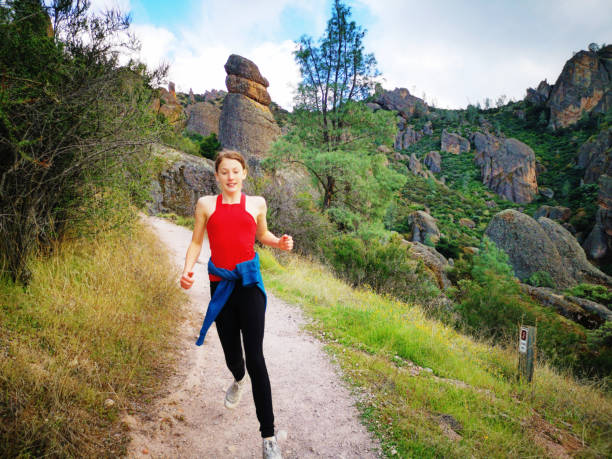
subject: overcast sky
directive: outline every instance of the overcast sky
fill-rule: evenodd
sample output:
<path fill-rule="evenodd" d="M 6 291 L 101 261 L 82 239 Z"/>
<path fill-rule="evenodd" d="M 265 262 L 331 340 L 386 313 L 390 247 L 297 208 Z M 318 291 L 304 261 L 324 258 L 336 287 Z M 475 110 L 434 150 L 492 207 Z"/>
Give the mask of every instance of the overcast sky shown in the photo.
<path fill-rule="evenodd" d="M 376 56 L 384 88 L 406 87 L 414 94 L 444 108 L 461 108 L 489 97 L 494 100 L 502 94 L 515 99 L 523 99 L 527 86 L 535 87 L 542 78 L 554 83 L 566 61 L 577 51 L 587 48 L 589 43 L 612 43 L 612 0 L 473 0 L 469 1 L 447 0 L 414 1 L 410 0 L 349 0 L 354 20 L 367 30 L 364 48 Z M 273 100 L 288 109 L 292 106 L 293 92 L 300 77 L 292 55 L 295 40 L 305 34 L 319 39 L 331 14 L 331 0 L 187 0 L 176 2 L 164 0 L 92 0 L 93 6 L 113 5 L 131 13 L 134 31 L 142 42 L 141 59 L 151 66 L 164 62 L 170 63 L 170 80 L 174 81 L 178 91 L 201 93 L 208 89 L 225 89 L 225 73 L 223 66 L 230 54 L 238 54 L 253 60 L 270 83 L 269 91 Z"/>

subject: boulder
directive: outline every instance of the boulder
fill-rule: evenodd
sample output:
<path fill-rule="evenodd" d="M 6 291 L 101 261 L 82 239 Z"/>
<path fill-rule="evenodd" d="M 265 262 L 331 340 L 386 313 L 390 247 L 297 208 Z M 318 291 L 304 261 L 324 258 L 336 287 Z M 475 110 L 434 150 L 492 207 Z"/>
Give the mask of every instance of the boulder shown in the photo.
<path fill-rule="evenodd" d="M 426 135 L 433 135 L 433 130 L 432 123 L 431 121 L 427 121 L 424 126 L 423 129 L 423 134 Z"/>
<path fill-rule="evenodd" d="M 511 209 L 506 209 L 496 214 L 490 221 L 485 231 L 485 235 L 495 242 L 498 247 L 506 252 L 516 277 L 524 281 L 537 271 L 548 272 L 558 288 L 566 288 L 577 283 L 570 275 L 561 256 L 554 243 L 538 223 L 533 218 Z"/>
<path fill-rule="evenodd" d="M 229 57 L 224 67 L 228 75 L 236 75 L 260 84 L 267 88 L 269 84 L 268 80 L 261 75 L 257 66 L 251 61 L 239 55 L 232 54 Z"/>
<path fill-rule="evenodd" d="M 412 213 L 409 218 L 412 224 L 412 241 L 416 242 L 425 243 L 427 239 L 428 241 L 433 244 L 437 243 L 441 235 L 434 218 L 426 212 L 418 210 Z"/>
<path fill-rule="evenodd" d="M 269 100 L 263 93 L 267 94 L 268 81 L 262 77 L 256 65 L 247 59 L 236 55 L 231 55 L 225 65 L 228 76 L 227 81 L 229 94 L 225 97 L 219 123 L 219 141 L 224 148 L 237 150 L 244 154 L 250 165 L 255 166 L 267 153 L 271 143 L 281 134 L 281 130 L 275 120 L 268 106 L 259 102 Z"/>
<path fill-rule="evenodd" d="M 478 132 L 474 136 L 474 141 L 476 152 L 474 158 L 475 162 L 480 166 L 483 183 L 504 198 L 517 203 L 530 203 L 538 192 L 535 168 L 535 154 L 529 146 L 513 138 L 499 138 L 489 134 Z"/>
<path fill-rule="evenodd" d="M 535 212 L 534 217 L 536 220 L 540 217 L 546 217 L 553 220 L 557 220 L 562 222 L 568 220 L 571 216 L 571 209 L 561 206 L 552 206 L 544 205 L 539 207 L 537 211 Z"/>
<path fill-rule="evenodd" d="M 443 130 L 441 138 L 441 150 L 447 152 L 455 154 L 459 154 L 463 152 L 470 152 L 470 144 L 468 140 L 457 134 L 453 133 Z"/>
<path fill-rule="evenodd" d="M 192 88 L 190 88 L 189 93 L 188 99 L 190 104 L 195 104 L 196 102 L 195 96 L 193 92 Z"/>
<path fill-rule="evenodd" d="M 485 200 L 485 205 L 489 208 L 493 208 L 497 207 L 497 205 L 495 201 L 491 200 L 487 200 L 486 202 Z"/>
<path fill-rule="evenodd" d="M 543 105 L 549 98 L 552 86 L 548 84 L 546 80 L 542 80 L 538 85 L 537 89 L 529 88 L 527 90 L 527 94 L 524 100 L 525 100 L 535 105 Z"/>
<path fill-rule="evenodd" d="M 410 94 L 407 88 L 396 88 L 392 91 L 385 90 L 379 93 L 375 101 L 379 105 L 384 109 L 397 111 L 403 118 L 408 119 L 412 117 L 415 112 L 424 113 L 428 113 L 428 108 L 425 102 L 421 99 Z"/>
<path fill-rule="evenodd" d="M 601 174 L 612 176 L 612 127 L 603 130 L 595 137 L 582 144 L 578 151 L 578 158 L 577 165 L 585 170 L 584 177 L 584 183 L 597 183 Z"/>
<path fill-rule="evenodd" d="M 564 266 L 568 271 L 571 277 L 578 282 L 584 282 L 608 285 L 612 285 L 612 279 L 594 266 L 587 260 L 585 252 L 573 235 L 565 228 L 558 223 L 546 217 L 541 217 L 536 220 L 554 244 L 563 260 Z"/>
<path fill-rule="evenodd" d="M 214 175 L 214 164 L 211 160 L 186 154 L 166 147 L 156 146 L 153 153 L 166 163 L 160 172 L 152 181 L 151 200 L 148 204 L 148 208 L 151 213 L 173 213 L 190 218 L 194 215 L 196 202 L 202 196 L 218 193 L 217 184 Z"/>
<path fill-rule="evenodd" d="M 601 272 L 587 261 L 585 253 L 570 232 L 554 221 L 545 217 L 540 217 L 537 221 L 526 215 L 511 209 L 506 209 L 493 216 L 484 234 L 495 242 L 499 248 L 505 251 L 508 255 L 516 276 L 521 280 L 525 280 L 538 271 L 549 273 L 558 288 L 565 288 L 581 282 L 599 283 L 612 286 L 612 279 L 608 276 Z"/>
<path fill-rule="evenodd" d="M 611 82 L 609 70 L 606 66 L 607 62 L 604 60 L 609 47 L 612 51 L 610 45 L 602 50 L 600 59 L 599 53 L 590 51 L 580 51 L 567 61 L 550 94 L 547 104 L 550 110 L 549 128 L 554 129 L 567 127 L 575 123 L 582 117 L 583 113 L 592 111 L 604 113 L 612 108 L 612 96 L 610 92 Z"/>
<path fill-rule="evenodd" d="M 468 228 L 473 229 L 476 227 L 476 223 L 472 220 L 468 218 L 463 217 L 459 219 L 459 224 Z"/>
<path fill-rule="evenodd" d="M 383 108 L 378 104 L 373 102 L 369 102 L 365 104 L 367 105 L 366 106 L 372 110 L 374 112 L 379 110 Z"/>
<path fill-rule="evenodd" d="M 549 199 L 552 199 L 554 196 L 554 192 L 551 188 L 547 187 L 539 187 L 538 192 L 543 196 Z M 537 173 L 537 164 L 536 167 L 536 178 L 538 174 Z"/>
<path fill-rule="evenodd" d="M 225 82 L 229 92 L 232 93 L 242 94 L 266 106 L 269 106 L 271 102 L 271 98 L 267 91 L 266 87 L 259 83 L 247 79 L 240 76 L 230 74 L 226 76 Z"/>
<path fill-rule="evenodd" d="M 441 154 L 437 151 L 429 151 L 426 155 L 424 159 L 424 164 L 428 167 L 431 172 L 436 173 L 441 173 Z"/>
<path fill-rule="evenodd" d="M 218 106 L 214 105 L 209 102 L 198 102 L 187 107 L 187 124 L 186 128 L 191 131 L 196 132 L 205 137 L 210 135 L 212 133 L 219 134 L 219 122 L 221 114 L 221 110 Z"/>
<path fill-rule="evenodd" d="M 423 261 L 424 265 L 432 272 L 437 282 L 440 289 L 444 290 L 452 285 L 446 274 L 446 270 L 449 265 L 449 263 L 444 256 L 431 247 L 416 241 L 405 241 L 405 243 L 409 245 L 409 253 L 415 257 Z"/>
<path fill-rule="evenodd" d="M 408 159 L 408 167 L 410 171 L 414 174 L 422 177 L 428 179 L 426 178 L 434 177 L 431 171 L 427 169 L 424 169 L 420 162 L 413 152 Z M 401 155 L 405 157 L 407 155 Z"/>

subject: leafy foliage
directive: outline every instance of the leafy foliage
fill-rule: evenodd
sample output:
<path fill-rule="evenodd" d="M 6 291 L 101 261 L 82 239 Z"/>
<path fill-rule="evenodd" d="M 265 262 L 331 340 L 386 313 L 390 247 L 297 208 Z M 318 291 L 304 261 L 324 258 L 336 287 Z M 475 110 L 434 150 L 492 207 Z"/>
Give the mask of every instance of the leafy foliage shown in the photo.
<path fill-rule="evenodd" d="M 297 100 L 297 107 L 317 114 L 323 143 L 330 143 L 330 150 L 336 144 L 342 142 L 341 130 L 344 124 L 342 107 L 348 102 L 362 99 L 369 95 L 373 87 L 373 79 L 378 73 L 376 69 L 376 61 L 373 54 L 365 54 L 363 43 L 365 32 L 354 21 L 350 21 L 351 9 L 339 0 L 334 0 L 332 15 L 327 24 L 326 31 L 316 47 L 311 37 L 304 36 L 297 42 L 298 48 L 294 54 L 302 76 L 302 80 L 298 87 Z"/>
<path fill-rule="evenodd" d="M 408 247 L 401 242 L 401 238 L 396 235 L 392 237 L 387 241 L 382 241 L 376 238 L 366 240 L 345 234 L 334 238 L 326 244 L 324 250 L 327 258 L 338 275 L 348 281 L 354 286 L 371 286 L 376 292 L 391 294 L 396 297 L 408 300 L 418 298 L 421 302 L 439 295 L 439 290 L 427 276 L 422 262 L 413 260 L 408 254 Z"/>
<path fill-rule="evenodd" d="M 117 176 L 112 170 L 122 171 L 121 179 L 114 181 L 113 186 L 119 188 L 130 182 L 129 172 L 134 164 L 142 161 L 142 147 L 156 139 L 155 117 L 148 109 L 151 98 L 150 84 L 163 76 L 163 70 L 151 73 L 142 65 L 132 62 L 124 66 L 119 65 L 118 50 L 135 48 L 136 43 L 126 32 L 130 20 L 115 11 L 101 16 L 88 15 L 88 2 L 57 0 L 46 2 L 27 0 L 11 0 L 0 5 L 0 66 L 3 88 L 0 94 L 0 212 L 3 216 L 0 225 L 0 249 L 3 273 L 22 281 L 28 281 L 27 259 L 36 247 L 62 235 L 71 219 L 80 214 L 74 210 L 86 207 Z"/>

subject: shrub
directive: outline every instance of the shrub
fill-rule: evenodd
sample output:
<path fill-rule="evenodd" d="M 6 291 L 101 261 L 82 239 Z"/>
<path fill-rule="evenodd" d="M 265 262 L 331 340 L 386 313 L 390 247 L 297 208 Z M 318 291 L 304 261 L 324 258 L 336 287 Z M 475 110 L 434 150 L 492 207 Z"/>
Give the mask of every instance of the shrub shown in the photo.
<path fill-rule="evenodd" d="M 612 292 L 606 286 L 582 283 L 564 291 L 564 294 L 587 299 L 608 306 L 612 305 Z"/>
<path fill-rule="evenodd" d="M 526 283 L 533 286 L 538 287 L 543 287 L 554 288 L 555 284 L 551 276 L 548 272 L 542 271 L 538 271 L 533 273 L 530 277 L 526 279 Z"/>
<path fill-rule="evenodd" d="M 205 137 L 201 140 L 200 145 L 199 151 L 200 155 L 206 158 L 213 160 L 216 158 L 217 152 L 221 150 L 221 145 L 218 140 L 217 136 L 213 131 L 209 136 Z"/>
<path fill-rule="evenodd" d="M 377 292 L 390 294 L 400 299 L 426 301 L 438 295 L 439 291 L 427 274 L 426 270 L 422 262 L 413 260 L 408 253 L 408 247 L 402 243 L 399 235 L 394 235 L 386 242 L 375 239 L 365 241 L 350 235 L 346 234 L 333 238 L 324 245 L 324 253 L 326 258 L 338 275 L 348 281 L 354 286 L 370 286 Z"/>
<path fill-rule="evenodd" d="M 489 336 L 496 337 L 503 337 L 513 330 L 525 314 L 525 310 L 519 306 L 522 302 L 519 285 L 508 262 L 508 257 L 506 253 L 498 248 L 492 241 L 485 237 L 482 241 L 479 252 L 474 255 L 471 270 L 471 279 L 463 279 L 458 282 L 458 294 L 460 302 L 458 309 L 466 325 L 473 331 L 478 330 Z"/>

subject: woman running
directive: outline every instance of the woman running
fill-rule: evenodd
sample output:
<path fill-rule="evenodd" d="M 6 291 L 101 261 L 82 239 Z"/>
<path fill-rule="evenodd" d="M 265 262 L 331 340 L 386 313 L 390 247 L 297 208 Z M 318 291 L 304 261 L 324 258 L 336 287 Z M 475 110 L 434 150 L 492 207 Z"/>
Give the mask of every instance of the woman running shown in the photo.
<path fill-rule="evenodd" d="M 222 150 L 215 161 L 215 177 L 221 189 L 219 196 L 205 196 L 198 200 L 195 212 L 195 224 L 191 243 L 187 251 L 184 269 L 180 283 L 183 288 L 188 289 L 194 284 L 193 267 L 200 254 L 205 232 L 208 232 L 211 255 L 208 265 L 211 294 L 211 299 L 197 344 L 201 346 L 209 326 L 215 321 L 227 366 L 235 379 L 226 391 L 224 403 L 227 409 L 235 408 L 240 401 L 247 379 L 240 336 L 242 331 L 247 372 L 250 378 L 257 416 L 263 441 L 263 455 L 265 459 L 282 458 L 274 433 L 274 419 L 270 384 L 263 353 L 263 344 L 266 297 L 259 267 L 259 259 L 254 250 L 255 236 L 262 244 L 288 251 L 294 247 L 292 237 L 286 234 L 279 239 L 268 230 L 266 218 L 267 208 L 264 197 L 246 196 L 242 191 L 242 185 L 247 175 L 246 162 L 240 153 L 229 150 Z"/>

